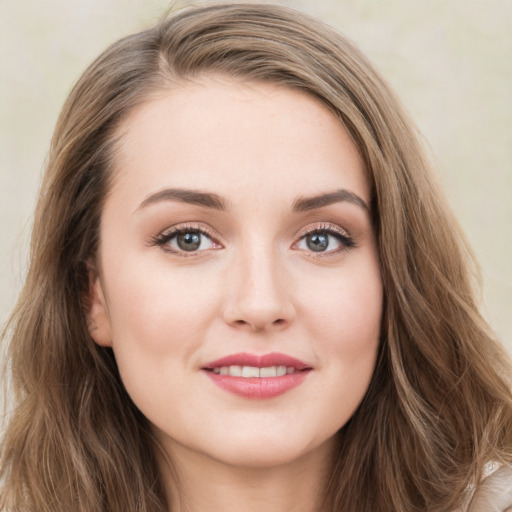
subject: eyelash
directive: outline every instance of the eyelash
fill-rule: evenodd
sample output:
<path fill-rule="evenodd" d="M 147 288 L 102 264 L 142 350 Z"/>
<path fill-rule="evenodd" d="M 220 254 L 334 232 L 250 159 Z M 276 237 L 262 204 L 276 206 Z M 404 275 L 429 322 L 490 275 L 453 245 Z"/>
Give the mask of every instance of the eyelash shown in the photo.
<path fill-rule="evenodd" d="M 206 252 L 206 250 L 198 251 L 192 251 L 188 255 L 186 251 L 176 250 L 167 245 L 173 238 L 181 234 L 193 232 L 205 236 L 211 240 L 212 242 L 220 247 L 223 247 L 216 239 L 213 233 L 213 231 L 206 226 L 200 225 L 185 224 L 172 227 L 151 238 L 150 244 L 160 247 L 164 251 L 180 257 L 198 257 L 201 253 Z"/>
<path fill-rule="evenodd" d="M 150 244 L 160 247 L 164 251 L 180 257 L 198 257 L 202 253 L 207 252 L 207 248 L 200 251 L 191 251 L 188 255 L 186 251 L 173 249 L 167 245 L 173 238 L 181 234 L 193 232 L 205 236 L 222 249 L 222 246 L 215 237 L 212 230 L 203 225 L 184 224 L 172 227 L 151 238 Z M 334 237 L 340 243 L 340 247 L 336 249 L 327 251 L 322 251 L 315 254 L 314 251 L 307 251 L 308 257 L 317 258 L 324 258 L 348 251 L 353 248 L 357 247 L 355 240 L 344 230 L 333 224 L 322 223 L 308 226 L 300 231 L 297 235 L 297 241 L 292 245 L 295 246 L 308 236 L 316 234 L 326 234 Z"/>
<path fill-rule="evenodd" d="M 297 236 L 299 240 L 293 244 L 296 245 L 308 236 L 316 234 L 325 234 L 333 236 L 340 244 L 340 247 L 334 250 L 323 252 L 314 253 L 314 251 L 308 251 L 307 257 L 318 258 L 325 258 L 343 253 L 357 247 L 357 244 L 347 231 L 334 224 L 326 223 L 320 223 L 318 224 L 310 225 L 301 230 Z"/>

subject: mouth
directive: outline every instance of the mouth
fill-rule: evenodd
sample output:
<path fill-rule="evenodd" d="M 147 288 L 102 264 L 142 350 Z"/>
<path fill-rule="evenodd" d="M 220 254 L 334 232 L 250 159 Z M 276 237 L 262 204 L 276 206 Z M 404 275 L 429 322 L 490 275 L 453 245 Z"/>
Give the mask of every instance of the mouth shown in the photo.
<path fill-rule="evenodd" d="M 214 367 L 212 370 L 215 374 L 246 378 L 267 378 L 278 377 L 294 373 L 297 371 L 304 371 L 302 370 L 298 370 L 294 367 L 278 366 L 272 366 L 259 368 L 254 366 L 245 366 L 234 365 L 230 366 Z"/>
<path fill-rule="evenodd" d="M 261 356 L 243 353 L 228 356 L 209 363 L 201 368 L 214 383 L 222 389 L 236 395 L 251 399 L 265 399 L 272 398 L 287 392 L 301 384 L 309 373 L 313 370 L 313 367 L 297 359 L 284 354 L 272 353 Z"/>

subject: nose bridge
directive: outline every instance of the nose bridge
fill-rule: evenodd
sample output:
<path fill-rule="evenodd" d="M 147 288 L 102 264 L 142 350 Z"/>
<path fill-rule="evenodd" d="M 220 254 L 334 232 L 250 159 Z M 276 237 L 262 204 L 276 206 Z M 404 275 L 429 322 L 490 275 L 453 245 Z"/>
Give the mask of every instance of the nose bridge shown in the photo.
<path fill-rule="evenodd" d="M 284 326 L 290 322 L 293 316 L 293 307 L 287 284 L 285 268 L 274 245 L 270 242 L 262 243 L 261 239 L 247 241 L 241 250 L 236 255 L 229 282 L 226 308 L 225 312 L 228 323 L 246 327 L 256 331 Z"/>

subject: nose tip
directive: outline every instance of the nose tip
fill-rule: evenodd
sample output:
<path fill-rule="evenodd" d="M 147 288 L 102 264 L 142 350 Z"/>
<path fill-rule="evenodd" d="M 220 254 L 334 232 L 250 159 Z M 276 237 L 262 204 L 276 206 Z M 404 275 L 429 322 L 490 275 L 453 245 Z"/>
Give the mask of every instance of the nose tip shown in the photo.
<path fill-rule="evenodd" d="M 224 311 L 224 321 L 234 327 L 254 332 L 259 332 L 269 330 L 281 330 L 287 327 L 292 321 L 295 314 L 288 288 L 284 280 L 284 276 L 272 271 L 268 267 L 264 272 L 260 270 L 254 278 L 250 279 L 246 273 L 241 273 L 236 282 L 231 281 Z"/>
<path fill-rule="evenodd" d="M 278 318 L 274 320 L 265 321 L 262 317 L 251 319 L 238 319 L 231 323 L 236 326 L 242 328 L 246 328 L 249 330 L 256 332 L 263 331 L 269 328 L 279 329 L 280 328 L 284 328 L 288 322 L 283 318 Z"/>

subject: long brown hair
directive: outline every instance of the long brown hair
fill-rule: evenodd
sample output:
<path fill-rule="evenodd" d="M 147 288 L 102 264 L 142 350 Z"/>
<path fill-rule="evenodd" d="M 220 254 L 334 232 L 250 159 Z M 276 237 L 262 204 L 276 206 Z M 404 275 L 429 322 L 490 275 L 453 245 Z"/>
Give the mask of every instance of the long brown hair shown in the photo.
<path fill-rule="evenodd" d="M 156 461 L 157 447 L 146 420 L 129 399 L 120 381 L 112 351 L 94 344 L 87 328 L 88 265 L 98 248 L 98 228 L 116 151 L 116 129 L 133 108 L 147 100 L 152 93 L 203 73 L 219 73 L 250 81 L 271 82 L 306 92 L 320 99 L 346 127 L 360 151 L 372 189 L 372 203 L 385 295 L 385 302 L 379 360 L 368 393 L 353 417 L 338 433 L 338 451 L 326 494 L 331 511 L 451 511 L 462 504 L 467 486 L 478 481 L 485 461 L 512 462 L 512 404 L 509 362 L 479 314 L 474 295 L 474 266 L 469 250 L 434 181 L 414 127 L 385 82 L 351 43 L 327 26 L 294 10 L 270 5 L 232 4 L 189 9 L 164 18 L 156 26 L 116 42 L 87 69 L 67 99 L 57 124 L 37 208 L 31 246 L 30 265 L 24 289 L 5 333 L 10 340 L 8 364 L 16 397 L 1 449 L 1 510 L 69 512 L 164 511 L 168 509 Z"/>

